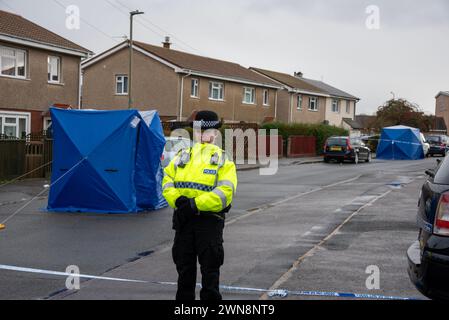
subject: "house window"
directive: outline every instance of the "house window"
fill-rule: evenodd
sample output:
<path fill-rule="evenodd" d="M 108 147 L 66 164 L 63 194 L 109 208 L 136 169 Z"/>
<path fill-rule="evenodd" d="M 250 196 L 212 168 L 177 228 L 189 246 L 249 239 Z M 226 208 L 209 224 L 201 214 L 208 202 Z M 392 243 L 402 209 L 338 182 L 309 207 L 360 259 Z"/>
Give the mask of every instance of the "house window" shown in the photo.
<path fill-rule="evenodd" d="M 127 95 L 128 93 L 128 76 L 124 75 L 117 75 L 116 78 L 116 94 L 119 95 Z"/>
<path fill-rule="evenodd" d="M 48 59 L 48 82 L 55 83 L 60 83 L 61 81 L 61 61 L 59 57 L 53 56 L 49 56 Z"/>
<path fill-rule="evenodd" d="M 26 113 L 17 114 L 13 113 L 0 113 L 0 134 L 6 135 L 7 137 L 14 138 L 24 138 L 29 133 L 30 115 Z"/>
<path fill-rule="evenodd" d="M 224 99 L 224 84 L 220 82 L 210 82 L 209 87 L 209 98 L 210 100 L 223 101 Z"/>
<path fill-rule="evenodd" d="M 311 97 L 309 101 L 309 110 L 312 111 L 318 111 L 318 98 L 314 97 Z"/>
<path fill-rule="evenodd" d="M 341 112 L 340 111 L 339 105 L 339 101 L 335 99 L 333 100 L 332 101 L 332 112 L 337 113 Z"/>
<path fill-rule="evenodd" d="M 297 110 L 302 110 L 302 102 L 303 100 L 302 95 L 298 95 L 297 98 Z"/>
<path fill-rule="evenodd" d="M 350 101 L 346 101 L 346 113 L 348 113 L 348 115 L 351 111 Z"/>
<path fill-rule="evenodd" d="M 4 76 L 19 78 L 26 78 L 26 52 L 22 50 L 16 49 L 0 46 L 0 67 L 1 75 Z"/>
<path fill-rule="evenodd" d="M 255 104 L 255 90 L 254 88 L 246 87 L 244 88 L 243 103 L 248 104 Z"/>
<path fill-rule="evenodd" d="M 263 93 L 263 104 L 264 106 L 268 106 L 270 105 L 269 100 L 269 90 L 264 90 Z"/>
<path fill-rule="evenodd" d="M 191 82 L 191 97 L 199 98 L 199 80 L 197 79 L 192 79 Z"/>
<path fill-rule="evenodd" d="M 44 117 L 43 122 L 43 127 L 44 131 L 48 130 L 52 124 L 52 122 L 51 117 Z"/>

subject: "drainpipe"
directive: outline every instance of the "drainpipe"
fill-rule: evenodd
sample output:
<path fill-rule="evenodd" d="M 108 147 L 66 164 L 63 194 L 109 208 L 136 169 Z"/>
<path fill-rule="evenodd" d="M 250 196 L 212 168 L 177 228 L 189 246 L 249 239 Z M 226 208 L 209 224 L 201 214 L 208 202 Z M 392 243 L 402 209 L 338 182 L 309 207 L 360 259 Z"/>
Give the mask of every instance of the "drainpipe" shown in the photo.
<path fill-rule="evenodd" d="M 191 76 L 191 72 L 189 72 L 189 73 L 181 77 L 181 85 L 180 102 L 180 106 L 179 121 L 182 121 L 183 109 L 183 99 L 184 83 L 184 79 L 187 77 Z"/>
<path fill-rule="evenodd" d="M 81 60 L 79 63 L 79 77 L 78 94 L 78 109 L 81 109 L 81 105 L 82 89 L 82 77 Z"/>
<path fill-rule="evenodd" d="M 290 94 L 290 122 L 288 123 L 293 123 L 293 102 L 294 96 L 292 92 Z"/>
<path fill-rule="evenodd" d="M 277 111 L 278 105 L 278 90 L 276 90 L 275 97 L 275 112 L 274 117 L 275 115 L 275 119 L 277 122 L 277 113 L 278 109 Z"/>

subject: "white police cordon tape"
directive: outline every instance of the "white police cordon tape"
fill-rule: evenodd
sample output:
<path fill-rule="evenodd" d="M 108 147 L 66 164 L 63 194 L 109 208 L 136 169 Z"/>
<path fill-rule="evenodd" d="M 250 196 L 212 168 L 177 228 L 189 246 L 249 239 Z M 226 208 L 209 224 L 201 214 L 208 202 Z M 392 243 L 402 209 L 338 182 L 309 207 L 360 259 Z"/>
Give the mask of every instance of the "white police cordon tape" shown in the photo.
<path fill-rule="evenodd" d="M 71 277 L 83 279 L 91 279 L 111 281 L 122 282 L 145 283 L 147 283 L 147 281 L 124 279 L 97 276 L 89 275 L 77 274 L 65 272 L 60 272 L 47 270 L 28 268 L 18 267 L 16 266 L 0 265 L 0 270 L 5 270 L 18 272 L 50 275 L 66 277 Z"/>
<path fill-rule="evenodd" d="M 366 294 L 335 292 L 307 291 L 274 290 L 228 286 L 223 285 L 219 288 L 224 291 L 234 292 L 261 293 L 267 293 L 269 297 L 273 298 L 275 297 L 284 298 L 288 296 L 332 297 L 336 298 L 357 299 L 384 300 L 392 300 L 403 301 L 420 300 L 415 298 L 407 298 L 401 297 Z M 153 284 L 169 286 L 177 286 L 177 282 L 170 282 L 150 281 L 127 279 L 79 274 L 64 272 L 60 272 L 48 270 L 18 267 L 16 266 L 0 265 L 0 270 L 5 270 L 19 272 L 49 275 L 84 279 L 89 279 L 109 281 L 134 283 L 147 284 Z M 197 284 L 197 288 L 202 288 L 201 284 Z"/>
<path fill-rule="evenodd" d="M 403 141 L 397 140 L 380 139 L 379 141 L 391 142 L 391 144 L 402 144 L 411 145 L 422 146 L 422 143 L 410 142 Z"/>

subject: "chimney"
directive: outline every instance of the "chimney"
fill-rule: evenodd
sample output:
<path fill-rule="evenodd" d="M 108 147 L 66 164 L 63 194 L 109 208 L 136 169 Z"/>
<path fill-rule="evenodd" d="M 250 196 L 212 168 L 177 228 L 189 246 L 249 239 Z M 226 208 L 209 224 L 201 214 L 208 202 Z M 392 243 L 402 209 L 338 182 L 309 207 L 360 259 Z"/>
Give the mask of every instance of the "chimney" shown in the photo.
<path fill-rule="evenodd" d="M 303 78 L 303 73 L 301 72 L 294 72 L 294 76 L 298 78 Z"/>
<path fill-rule="evenodd" d="M 162 43 L 164 48 L 169 49 L 170 49 L 171 45 L 170 41 L 170 37 L 168 36 L 166 36 L 165 39 L 166 40 Z"/>

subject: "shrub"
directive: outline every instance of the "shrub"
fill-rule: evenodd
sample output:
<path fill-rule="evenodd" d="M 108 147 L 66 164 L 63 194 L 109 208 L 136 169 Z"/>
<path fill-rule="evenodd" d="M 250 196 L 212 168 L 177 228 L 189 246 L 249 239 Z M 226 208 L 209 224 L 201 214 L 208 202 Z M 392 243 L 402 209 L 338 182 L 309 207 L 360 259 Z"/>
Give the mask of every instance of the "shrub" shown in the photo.
<path fill-rule="evenodd" d="M 274 123 L 270 123 L 262 126 L 261 128 L 267 130 L 274 129 L 278 129 L 279 133 L 286 142 L 290 136 L 312 136 L 316 137 L 316 149 L 318 154 L 322 154 L 324 145 L 327 139 L 332 136 L 348 136 L 349 132 L 342 128 L 321 124 L 304 124 L 298 123 L 294 124 Z"/>

